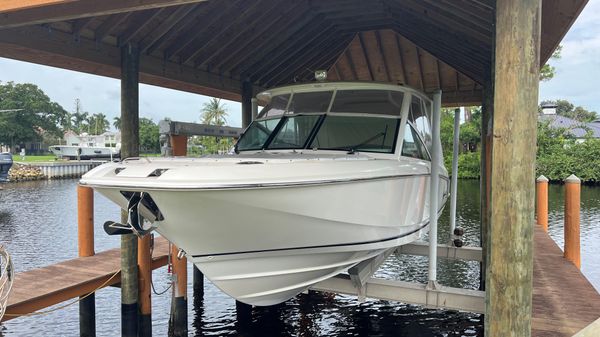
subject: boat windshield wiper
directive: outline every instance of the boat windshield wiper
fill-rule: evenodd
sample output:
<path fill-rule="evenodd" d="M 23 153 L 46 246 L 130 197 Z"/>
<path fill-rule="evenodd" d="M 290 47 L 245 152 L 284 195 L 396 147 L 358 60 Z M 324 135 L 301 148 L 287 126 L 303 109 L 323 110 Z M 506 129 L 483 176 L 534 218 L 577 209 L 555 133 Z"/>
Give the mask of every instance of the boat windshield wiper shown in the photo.
<path fill-rule="evenodd" d="M 373 136 L 358 144 L 348 147 L 348 154 L 354 154 L 356 151 L 356 149 L 373 141 L 381 137 L 383 137 L 383 141 L 385 141 L 385 138 L 387 134 L 387 126 L 386 124 L 385 130 L 376 134 Z"/>

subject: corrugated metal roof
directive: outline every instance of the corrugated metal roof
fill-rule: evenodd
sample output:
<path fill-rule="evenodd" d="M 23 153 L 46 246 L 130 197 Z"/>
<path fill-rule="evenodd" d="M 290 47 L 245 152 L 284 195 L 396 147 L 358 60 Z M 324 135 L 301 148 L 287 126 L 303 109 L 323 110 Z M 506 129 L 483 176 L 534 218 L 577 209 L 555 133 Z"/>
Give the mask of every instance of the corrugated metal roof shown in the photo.
<path fill-rule="evenodd" d="M 550 121 L 550 126 L 556 128 L 565 128 L 577 138 L 584 138 L 589 130 L 592 134 L 592 137 L 596 138 L 600 138 L 600 121 L 596 121 L 589 123 L 582 122 L 566 117 L 558 115 L 540 115 L 539 119 L 543 121 Z"/>

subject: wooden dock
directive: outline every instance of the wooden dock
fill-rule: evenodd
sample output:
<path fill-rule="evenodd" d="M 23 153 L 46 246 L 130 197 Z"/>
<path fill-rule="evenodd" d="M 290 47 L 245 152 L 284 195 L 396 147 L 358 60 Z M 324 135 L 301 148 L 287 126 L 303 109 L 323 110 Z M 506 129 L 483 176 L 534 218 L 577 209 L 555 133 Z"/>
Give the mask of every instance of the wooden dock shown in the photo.
<path fill-rule="evenodd" d="M 548 234 L 539 226 L 535 224 L 534 241 L 533 301 L 532 336 L 537 337 L 570 337 L 600 318 L 600 295 L 578 268 L 563 257 L 563 252 Z"/>
<path fill-rule="evenodd" d="M 120 270 L 120 248 L 114 248 L 89 257 L 76 258 L 45 267 L 16 274 L 9 300 L 6 313 L 2 321 L 10 320 L 17 317 L 11 315 L 19 315 L 31 313 L 65 301 L 71 299 L 88 294 L 104 284 L 110 286 L 120 283 L 120 273 L 107 282 L 111 277 Z M 156 269 L 166 265 L 168 260 L 169 245 L 167 240 L 161 237 L 157 237 L 154 244 L 152 268 Z"/>
<path fill-rule="evenodd" d="M 563 252 L 545 231 L 540 226 L 535 225 L 533 312 L 533 326 L 532 337 L 570 337 L 600 318 L 600 295 L 575 265 L 563 258 Z M 27 314 L 87 294 L 102 285 L 120 269 L 120 249 L 116 248 L 88 257 L 73 259 L 49 266 L 24 272 L 17 274 L 7 308 L 7 314 Z M 168 241 L 160 237 L 155 239 L 152 268 L 156 269 L 167 264 L 168 256 Z M 117 285 L 120 281 L 119 274 L 104 286 Z M 14 316 L 4 316 L 4 321 L 14 318 Z"/>

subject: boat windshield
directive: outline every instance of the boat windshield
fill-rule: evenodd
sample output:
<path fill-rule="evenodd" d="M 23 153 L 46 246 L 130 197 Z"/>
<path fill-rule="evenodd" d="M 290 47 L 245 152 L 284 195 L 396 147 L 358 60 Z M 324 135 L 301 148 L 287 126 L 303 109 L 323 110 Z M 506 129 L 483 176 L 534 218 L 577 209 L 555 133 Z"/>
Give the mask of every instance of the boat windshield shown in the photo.
<path fill-rule="evenodd" d="M 341 115 L 309 114 L 262 120 L 253 122 L 238 142 L 237 151 L 285 149 L 306 149 L 341 150 L 351 152 L 358 151 L 384 153 L 394 153 L 397 134 L 400 118 Z"/>
<path fill-rule="evenodd" d="M 357 89 L 346 90 L 287 93 L 271 97 L 257 118 L 248 128 L 237 143 L 236 151 L 286 149 L 313 149 L 354 151 L 394 153 L 404 92 L 389 90 Z"/>

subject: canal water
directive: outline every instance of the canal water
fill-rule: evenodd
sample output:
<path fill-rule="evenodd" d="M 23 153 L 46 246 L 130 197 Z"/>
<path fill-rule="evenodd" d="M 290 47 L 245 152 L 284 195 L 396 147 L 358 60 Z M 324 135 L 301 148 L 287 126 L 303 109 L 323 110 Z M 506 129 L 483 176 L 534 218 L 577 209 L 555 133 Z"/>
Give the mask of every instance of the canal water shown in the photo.
<path fill-rule="evenodd" d="M 237 323 L 234 301 L 206 281 L 204 298 L 194 300 L 189 284 L 189 330 L 191 336 L 476 336 L 482 336 L 483 317 L 477 314 L 427 309 L 412 305 L 369 299 L 360 304 L 355 297 L 314 293 L 298 296 L 279 306 L 253 309 L 251 322 L 244 324 Z M 24 271 L 77 257 L 76 179 L 5 184 L 0 192 L 0 242 L 6 246 L 13 257 L 17 272 Z M 583 186 L 582 191 L 581 233 L 582 237 L 582 270 L 596 288 L 600 288 L 600 188 Z M 78 336 L 78 306 L 76 304 L 46 315 L 17 318 L 0 325 L 0 336 Z M 465 229 L 465 240 L 467 245 L 479 245 L 479 182 L 465 180 L 459 182 L 457 224 Z M 97 336 L 120 336 L 120 289 L 109 287 L 96 293 Z M 408 281 L 427 282 L 427 258 L 393 254 L 375 275 L 383 278 Z M 475 262 L 439 260 L 438 279 L 443 285 L 476 289 L 479 283 L 479 265 Z M 96 193 L 95 212 L 96 225 L 95 242 L 97 252 L 120 246 L 119 237 L 108 237 L 101 229 L 102 222 L 121 218 L 118 208 Z M 563 234 L 563 196 L 562 186 L 551 185 L 550 190 L 550 234 L 562 246 Z M 168 316 L 170 305 L 170 290 L 161 295 L 153 295 L 152 319 L 154 336 L 167 336 Z M 155 290 L 161 292 L 168 287 L 168 275 L 165 267 L 153 273 Z M 448 239 L 448 209 L 446 208 L 440 220 L 440 243 Z"/>

